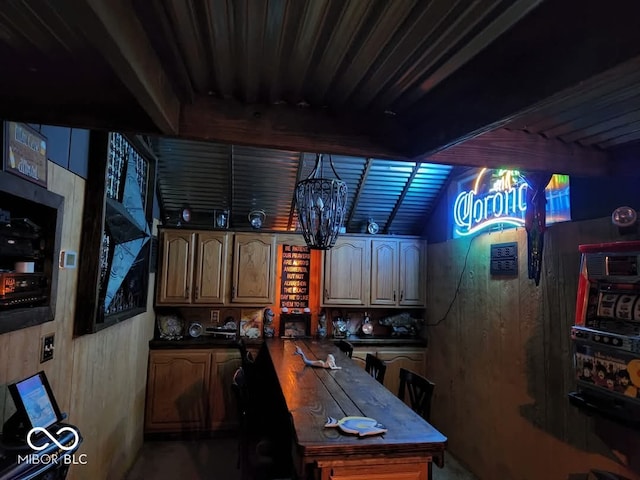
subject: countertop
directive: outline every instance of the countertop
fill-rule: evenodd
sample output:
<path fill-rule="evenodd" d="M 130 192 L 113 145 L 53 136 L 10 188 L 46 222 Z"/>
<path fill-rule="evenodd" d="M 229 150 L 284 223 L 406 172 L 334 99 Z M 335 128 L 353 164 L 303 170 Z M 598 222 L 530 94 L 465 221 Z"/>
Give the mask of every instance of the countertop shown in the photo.
<path fill-rule="evenodd" d="M 152 339 L 149 343 L 149 349 L 190 349 L 223 348 L 237 348 L 237 339 L 216 338 L 212 336 L 201 336 L 196 338 L 188 337 L 176 340 Z M 345 338 L 356 347 L 361 346 L 380 346 L 413 347 L 426 347 L 427 343 L 425 339 L 417 337 L 401 337 L 361 336 L 353 335 Z M 250 339 L 244 338 L 245 344 L 249 347 L 253 345 L 261 345 L 264 339 Z M 340 339 L 328 338 L 324 341 L 336 343 Z"/>

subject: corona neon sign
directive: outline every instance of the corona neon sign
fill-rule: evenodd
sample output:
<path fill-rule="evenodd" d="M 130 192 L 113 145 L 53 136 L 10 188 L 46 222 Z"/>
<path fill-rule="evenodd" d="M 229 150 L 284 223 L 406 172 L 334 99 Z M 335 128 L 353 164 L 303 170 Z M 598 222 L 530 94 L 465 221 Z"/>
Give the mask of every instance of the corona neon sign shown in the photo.
<path fill-rule="evenodd" d="M 528 185 L 521 174 L 515 170 L 490 170 L 483 168 L 472 182 L 472 188 L 460 191 L 456 197 L 453 206 L 454 236 L 459 237 L 473 234 L 485 229 L 500 226 L 504 228 L 523 226 L 526 209 L 526 194 Z M 561 221 L 570 220 L 568 175 L 554 175 L 547 188 L 551 190 L 553 205 L 546 204 L 551 221 Z M 549 213 L 549 206 L 553 211 Z M 549 192 L 546 197 L 549 201 Z M 469 185 L 469 181 L 464 182 Z"/>

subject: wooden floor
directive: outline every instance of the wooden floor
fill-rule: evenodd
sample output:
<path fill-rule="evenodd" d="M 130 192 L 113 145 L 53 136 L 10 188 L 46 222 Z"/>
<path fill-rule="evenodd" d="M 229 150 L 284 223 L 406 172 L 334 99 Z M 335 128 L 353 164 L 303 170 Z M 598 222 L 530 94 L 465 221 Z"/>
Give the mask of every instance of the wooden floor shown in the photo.
<path fill-rule="evenodd" d="M 232 438 L 186 441 L 151 441 L 145 442 L 136 462 L 124 480 L 205 480 L 240 480 L 239 472 L 236 468 L 237 454 L 237 441 Z M 445 469 L 434 467 L 433 472 L 434 480 L 478 480 L 451 456 L 448 452 L 445 456 Z"/>

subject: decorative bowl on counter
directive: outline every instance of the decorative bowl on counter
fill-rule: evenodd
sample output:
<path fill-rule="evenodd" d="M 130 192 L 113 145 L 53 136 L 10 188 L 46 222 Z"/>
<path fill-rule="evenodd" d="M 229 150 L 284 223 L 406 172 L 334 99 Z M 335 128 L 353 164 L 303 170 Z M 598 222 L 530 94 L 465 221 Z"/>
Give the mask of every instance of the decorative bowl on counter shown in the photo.
<path fill-rule="evenodd" d="M 170 340 L 178 340 L 183 338 L 184 332 L 184 321 L 178 316 L 174 314 L 169 315 L 158 315 L 156 319 L 157 325 L 161 339 Z"/>

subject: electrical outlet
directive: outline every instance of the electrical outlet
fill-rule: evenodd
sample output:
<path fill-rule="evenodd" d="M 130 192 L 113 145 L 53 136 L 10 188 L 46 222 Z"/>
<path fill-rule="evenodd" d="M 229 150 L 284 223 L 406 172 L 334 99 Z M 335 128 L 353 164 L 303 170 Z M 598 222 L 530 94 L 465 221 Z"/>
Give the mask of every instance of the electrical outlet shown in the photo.
<path fill-rule="evenodd" d="M 47 361 L 53 359 L 54 351 L 54 333 L 48 334 L 42 337 L 41 347 L 40 364 Z"/>

